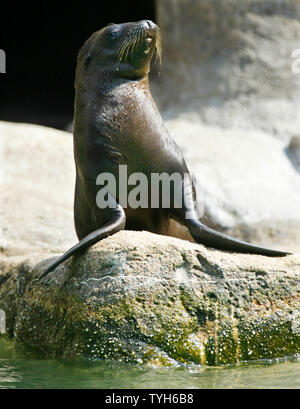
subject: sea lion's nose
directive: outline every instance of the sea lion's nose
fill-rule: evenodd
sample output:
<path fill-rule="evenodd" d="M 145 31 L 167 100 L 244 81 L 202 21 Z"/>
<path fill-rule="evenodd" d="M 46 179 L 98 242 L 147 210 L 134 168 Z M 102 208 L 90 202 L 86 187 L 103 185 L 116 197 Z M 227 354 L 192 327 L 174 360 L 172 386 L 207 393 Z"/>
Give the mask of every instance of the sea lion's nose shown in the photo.
<path fill-rule="evenodd" d="M 154 23 L 150 20 L 144 20 L 140 21 L 140 24 L 144 26 L 145 28 L 150 29 L 148 28 L 153 29 L 155 27 L 155 23 Z"/>

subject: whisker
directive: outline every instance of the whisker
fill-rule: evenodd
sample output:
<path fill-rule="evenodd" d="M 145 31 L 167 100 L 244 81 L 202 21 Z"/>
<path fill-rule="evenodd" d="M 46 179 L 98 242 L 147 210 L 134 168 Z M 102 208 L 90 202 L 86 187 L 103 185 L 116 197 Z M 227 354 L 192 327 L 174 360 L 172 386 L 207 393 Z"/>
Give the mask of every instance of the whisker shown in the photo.
<path fill-rule="evenodd" d="M 162 46 L 160 30 L 158 26 L 155 27 L 156 37 L 156 42 L 155 49 L 156 53 L 155 62 L 156 62 L 158 58 L 160 66 L 162 65 Z"/>
<path fill-rule="evenodd" d="M 130 45 L 130 41 L 126 40 L 122 45 L 120 49 L 117 61 L 117 63 L 120 63 L 123 57 L 128 46 Z"/>

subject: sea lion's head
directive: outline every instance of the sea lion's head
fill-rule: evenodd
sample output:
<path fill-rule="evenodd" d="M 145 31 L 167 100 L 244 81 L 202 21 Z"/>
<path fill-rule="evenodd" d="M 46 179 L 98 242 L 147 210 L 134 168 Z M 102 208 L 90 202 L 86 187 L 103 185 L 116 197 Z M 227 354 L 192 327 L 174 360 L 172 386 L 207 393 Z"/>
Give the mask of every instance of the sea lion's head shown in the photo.
<path fill-rule="evenodd" d="M 85 70 L 106 71 L 121 77 L 130 79 L 143 77 L 149 73 L 151 60 L 155 52 L 160 61 L 161 57 L 161 50 L 160 31 L 157 25 L 149 20 L 144 20 L 139 22 L 118 24 L 110 24 L 92 35 L 82 48 L 79 54 L 78 63 Z"/>

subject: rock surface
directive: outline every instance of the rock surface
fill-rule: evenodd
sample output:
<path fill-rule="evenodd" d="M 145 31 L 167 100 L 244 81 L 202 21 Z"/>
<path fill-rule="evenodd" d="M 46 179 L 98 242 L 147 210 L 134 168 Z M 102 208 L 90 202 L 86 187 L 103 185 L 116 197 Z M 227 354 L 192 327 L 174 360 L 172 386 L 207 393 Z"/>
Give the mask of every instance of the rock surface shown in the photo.
<path fill-rule="evenodd" d="M 37 347 L 50 357 L 80 357 L 117 359 L 121 361 L 153 365 L 192 364 L 218 365 L 233 363 L 244 360 L 269 359 L 300 353 L 300 286 L 299 282 L 300 256 L 296 255 L 283 258 L 276 258 L 220 252 L 187 242 L 146 232 L 133 232 L 123 231 L 95 245 L 85 254 L 72 258 L 40 282 L 34 282 L 51 260 L 43 261 L 35 268 L 36 263 L 42 260 L 43 255 L 0 259 L 0 308 L 6 312 L 7 331 L 23 343 Z"/>
<path fill-rule="evenodd" d="M 179 114 L 188 116 L 190 112 L 196 113 L 201 121 L 214 126 L 264 130 L 287 143 L 292 136 L 298 134 L 300 123 L 299 105 L 300 93 L 299 72 L 292 69 L 294 65 L 300 66 L 292 52 L 300 48 L 300 5 L 298 0 L 182 0 L 157 1 L 158 23 L 162 31 L 163 49 L 163 62 L 160 81 L 153 89 L 156 97 L 168 118 L 174 118 Z"/>

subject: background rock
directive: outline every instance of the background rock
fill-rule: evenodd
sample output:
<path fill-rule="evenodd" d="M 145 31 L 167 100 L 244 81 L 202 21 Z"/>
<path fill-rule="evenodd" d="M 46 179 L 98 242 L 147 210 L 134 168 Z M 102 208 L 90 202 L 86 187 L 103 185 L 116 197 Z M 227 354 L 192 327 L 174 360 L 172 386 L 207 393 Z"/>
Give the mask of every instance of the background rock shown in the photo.
<path fill-rule="evenodd" d="M 299 75 L 292 73 L 292 65 L 296 63 L 292 55 L 293 50 L 300 48 L 300 3 L 296 0 L 170 0 L 156 2 L 158 17 L 158 23 L 162 30 L 163 48 L 163 63 L 160 80 L 157 88 L 153 86 L 156 97 L 168 118 L 195 112 L 201 121 L 214 126 L 264 130 L 286 142 L 299 131 L 300 121 L 299 107 L 300 91 Z"/>
<path fill-rule="evenodd" d="M 270 359 L 300 353 L 300 314 L 299 279 L 300 255 L 281 258 L 236 254 L 209 250 L 202 246 L 164 236 L 160 236 L 147 232 L 134 232 L 122 231 L 92 247 L 85 254 L 69 260 L 40 282 L 35 281 L 51 260 L 45 261 L 33 268 L 41 255 L 25 260 L 1 260 L 0 287 L 0 308 L 7 312 L 7 331 L 14 334 L 19 342 L 38 348 L 51 357 L 79 357 L 116 359 L 121 361 L 159 366 L 192 363 L 210 365 L 230 364 L 243 360 Z"/>
<path fill-rule="evenodd" d="M 68 133 L 35 125 L 0 122 L 0 159 L 1 163 L 0 182 L 0 252 L 8 255 L 29 254 L 33 252 L 59 252 L 68 248 L 77 241 L 74 230 L 73 215 L 73 201 L 75 178 L 75 171 L 73 157 L 73 145 L 72 136 Z"/>

